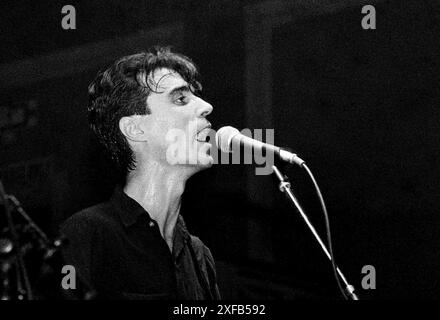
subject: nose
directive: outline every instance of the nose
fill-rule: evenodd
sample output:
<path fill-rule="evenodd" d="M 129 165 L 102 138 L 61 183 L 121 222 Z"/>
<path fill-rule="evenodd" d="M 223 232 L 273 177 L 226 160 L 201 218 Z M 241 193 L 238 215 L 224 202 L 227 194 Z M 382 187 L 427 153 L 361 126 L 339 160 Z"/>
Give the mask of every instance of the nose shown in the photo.
<path fill-rule="evenodd" d="M 200 98 L 199 99 L 199 103 L 196 110 L 198 118 L 199 117 L 206 117 L 213 111 L 213 107 L 211 104 Z"/>

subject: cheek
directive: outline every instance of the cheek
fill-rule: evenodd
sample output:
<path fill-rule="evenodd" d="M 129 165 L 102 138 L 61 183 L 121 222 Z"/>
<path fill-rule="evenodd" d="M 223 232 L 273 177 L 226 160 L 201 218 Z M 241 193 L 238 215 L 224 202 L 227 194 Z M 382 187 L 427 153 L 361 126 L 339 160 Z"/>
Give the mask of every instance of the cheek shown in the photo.
<path fill-rule="evenodd" d="M 156 127 L 163 132 L 165 131 L 165 133 L 168 131 L 172 130 L 176 130 L 184 132 L 189 132 L 191 127 L 192 122 L 190 117 L 185 114 L 178 114 L 171 117 L 170 117 L 158 119 L 158 121 Z"/>
<path fill-rule="evenodd" d="M 185 129 L 182 125 L 182 122 L 172 118 L 168 117 L 157 117 L 154 119 L 150 119 L 153 120 L 145 124 L 146 139 L 151 148 L 158 148 L 162 149 L 173 143 L 173 141 L 180 139 L 184 136 Z"/>
<path fill-rule="evenodd" d="M 155 116 L 154 116 L 143 122 L 142 127 L 143 132 L 144 130 L 145 137 L 149 144 L 153 145 L 160 141 L 164 139 L 167 130 L 166 125 L 166 123 Z"/>
<path fill-rule="evenodd" d="M 154 111 L 146 120 L 144 124 L 145 132 L 147 132 L 147 139 L 149 139 L 151 144 L 161 144 L 159 145 L 167 144 L 167 136 L 174 136 L 178 134 L 188 136 L 193 136 L 197 126 L 196 121 L 194 121 L 194 115 L 187 109 L 167 109 L 163 108 L 162 110 L 159 109 Z"/>

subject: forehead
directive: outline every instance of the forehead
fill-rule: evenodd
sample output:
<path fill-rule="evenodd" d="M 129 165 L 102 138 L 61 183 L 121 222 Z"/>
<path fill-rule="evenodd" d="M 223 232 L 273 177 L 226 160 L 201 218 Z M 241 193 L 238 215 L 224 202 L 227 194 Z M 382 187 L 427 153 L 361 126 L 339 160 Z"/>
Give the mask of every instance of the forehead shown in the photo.
<path fill-rule="evenodd" d="M 164 92 L 174 88 L 178 86 L 186 85 L 187 83 L 181 76 L 180 74 L 173 70 L 165 68 L 161 68 L 153 71 L 150 75 L 148 80 L 150 87 L 159 92 Z"/>

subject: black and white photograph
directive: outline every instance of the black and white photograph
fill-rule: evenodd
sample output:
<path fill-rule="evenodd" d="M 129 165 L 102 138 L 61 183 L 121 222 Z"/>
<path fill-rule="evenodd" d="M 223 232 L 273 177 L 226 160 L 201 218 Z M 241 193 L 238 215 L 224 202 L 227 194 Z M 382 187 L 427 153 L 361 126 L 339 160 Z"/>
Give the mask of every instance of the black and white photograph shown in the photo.
<path fill-rule="evenodd" d="M 0 301 L 29 301 L 142 300 L 141 305 L 156 307 L 164 318 L 252 317 L 274 319 L 277 308 L 285 309 L 295 301 L 319 302 L 440 300 L 440 0 L 54 0 L 3 0 L 0 9 Z"/>

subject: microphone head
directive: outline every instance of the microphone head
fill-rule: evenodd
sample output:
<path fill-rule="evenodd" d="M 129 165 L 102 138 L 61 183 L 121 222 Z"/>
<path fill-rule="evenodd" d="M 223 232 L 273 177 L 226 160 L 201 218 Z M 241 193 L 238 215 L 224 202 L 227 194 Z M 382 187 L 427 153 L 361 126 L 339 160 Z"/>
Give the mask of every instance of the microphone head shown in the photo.
<path fill-rule="evenodd" d="M 230 126 L 227 126 L 220 128 L 217 132 L 215 137 L 217 148 L 224 152 L 231 152 L 231 142 L 233 137 L 241 133 L 235 128 Z"/>

